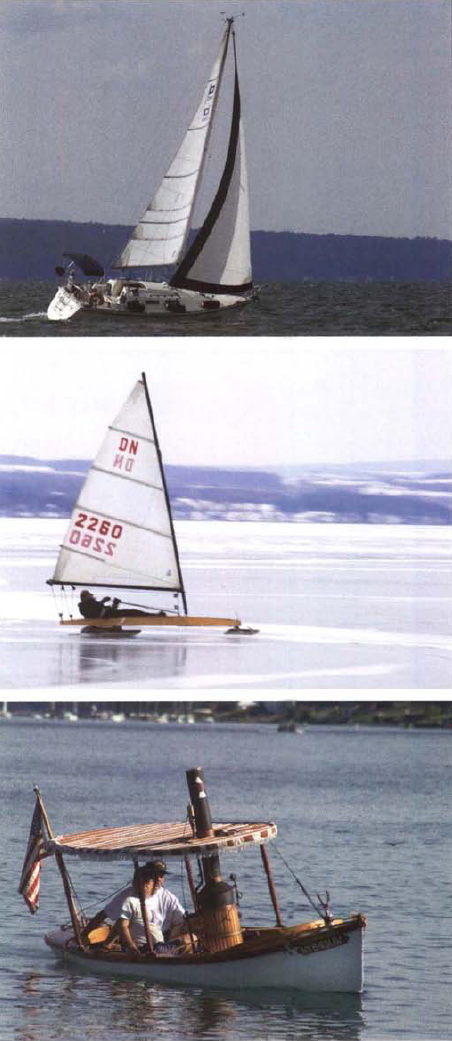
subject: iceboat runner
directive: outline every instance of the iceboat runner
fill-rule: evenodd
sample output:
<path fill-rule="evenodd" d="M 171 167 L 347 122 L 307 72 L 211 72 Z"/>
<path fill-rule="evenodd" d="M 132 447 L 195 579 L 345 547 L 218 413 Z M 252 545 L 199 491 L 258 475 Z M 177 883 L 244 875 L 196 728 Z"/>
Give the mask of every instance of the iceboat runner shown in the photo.
<path fill-rule="evenodd" d="M 71 260 L 68 268 L 56 268 L 57 274 L 65 276 L 65 281 L 50 304 L 47 313 L 50 320 L 65 320 L 84 307 L 109 315 L 153 315 L 160 318 L 213 313 L 242 305 L 255 297 L 252 280 L 247 172 L 233 18 L 228 18 L 220 48 L 198 107 L 175 157 L 126 245 L 111 266 L 121 272 L 117 277 L 79 284 L 75 282 L 74 263 L 87 275 L 104 275 L 102 266 L 90 256 L 71 253 L 63 254 Z M 229 139 L 225 163 L 213 203 L 192 242 L 188 241 L 204 168 L 232 37 L 234 79 Z M 170 267 L 173 271 L 168 281 L 147 280 L 147 273 Z M 127 277 L 131 269 L 135 269 L 135 277 Z"/>
<path fill-rule="evenodd" d="M 84 635 L 105 636 L 136 635 L 141 631 L 133 626 L 228 627 L 227 632 L 252 634 L 258 630 L 242 627 L 239 618 L 189 615 L 176 538 L 160 448 L 144 372 L 107 431 L 78 497 L 59 554 L 54 573 L 48 584 L 60 593 L 60 625 L 81 627 Z M 119 596 L 158 593 L 165 599 L 158 606 L 152 605 L 149 614 L 147 604 L 120 600 L 113 606 L 98 604 L 99 614 L 95 618 L 90 613 L 74 617 L 73 598 L 77 588 L 89 586 L 88 593 L 93 589 L 114 590 Z"/>
<path fill-rule="evenodd" d="M 198 767 L 186 772 L 190 800 L 186 820 L 121 827 L 103 827 L 80 833 L 54 836 L 37 788 L 37 809 L 47 834 L 42 844 L 43 856 L 55 855 L 62 878 L 71 921 L 50 932 L 45 938 L 47 944 L 71 966 L 102 976 L 135 978 L 153 982 L 209 987 L 293 989 L 301 991 L 361 992 L 363 985 L 363 939 L 366 920 L 362 914 L 352 914 L 347 918 L 334 918 L 329 909 L 329 896 L 315 904 L 300 881 L 293 875 L 317 913 L 316 920 L 288 925 L 283 923 L 266 844 L 275 839 L 278 829 L 273 821 L 222 822 L 213 824 L 202 769 Z M 89 861 L 125 860 L 137 866 L 143 860 L 178 859 L 184 861 L 193 907 L 193 911 L 186 911 L 187 938 L 183 948 L 170 955 L 155 952 L 146 911 L 145 895 L 139 872 L 135 876 L 146 936 L 145 948 L 138 958 L 130 950 L 122 949 L 110 927 L 105 925 L 90 931 L 86 915 L 78 908 L 65 861 L 76 857 Z M 236 875 L 231 876 L 232 886 L 221 875 L 220 854 L 236 850 L 252 850 L 259 846 L 276 924 L 247 928 L 239 911 Z M 193 862 L 197 862 L 200 880 L 195 884 Z"/>

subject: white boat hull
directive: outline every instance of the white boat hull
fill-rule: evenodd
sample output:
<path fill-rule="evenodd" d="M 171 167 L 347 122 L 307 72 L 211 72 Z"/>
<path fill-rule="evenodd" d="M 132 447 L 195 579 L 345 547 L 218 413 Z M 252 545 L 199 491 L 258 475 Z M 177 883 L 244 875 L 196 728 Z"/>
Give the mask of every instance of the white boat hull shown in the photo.
<path fill-rule="evenodd" d="M 76 313 L 84 306 L 83 297 L 75 295 L 71 287 L 60 287 L 50 304 L 47 310 L 47 316 L 50 321 L 63 321 L 68 319 Z"/>
<path fill-rule="evenodd" d="M 112 279 L 105 282 L 74 287 L 80 295 L 77 299 L 70 286 L 60 288 L 48 308 L 47 315 L 50 320 L 64 320 L 69 318 L 81 308 L 104 315 L 169 318 L 197 315 L 211 315 L 232 307 L 242 306 L 252 299 L 252 295 L 214 294 L 207 294 L 184 289 L 174 289 L 167 283 L 119 280 Z"/>
<path fill-rule="evenodd" d="M 155 957 L 148 960 L 132 960 L 123 955 L 114 959 L 97 952 L 93 954 L 80 952 L 68 942 L 69 932 L 59 929 L 46 937 L 46 943 L 70 965 L 99 976 L 130 978 L 165 984 L 212 987 L 238 990 L 260 988 L 285 989 L 313 992 L 336 992 L 359 993 L 363 987 L 363 927 L 354 926 L 350 932 L 338 932 L 337 937 L 328 930 L 328 936 L 310 936 L 311 942 L 272 952 L 237 956 L 237 948 L 231 957 L 214 958 L 210 961 L 198 961 L 188 958 Z"/>

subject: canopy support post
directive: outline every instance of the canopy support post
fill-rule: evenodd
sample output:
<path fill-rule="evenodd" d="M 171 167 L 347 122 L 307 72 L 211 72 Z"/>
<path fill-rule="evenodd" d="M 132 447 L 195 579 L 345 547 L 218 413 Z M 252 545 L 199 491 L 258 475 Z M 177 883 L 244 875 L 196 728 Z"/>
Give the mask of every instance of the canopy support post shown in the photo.
<path fill-rule="evenodd" d="M 268 883 L 269 890 L 276 918 L 276 924 L 281 927 L 283 924 L 280 912 L 277 896 L 272 874 L 267 850 L 265 846 L 261 844 L 260 848 L 261 856 Z"/>
<path fill-rule="evenodd" d="M 64 890 L 74 932 L 79 949 L 84 950 L 85 948 L 82 941 L 79 919 L 73 898 L 67 873 L 62 854 L 58 851 L 55 851 L 55 858 L 62 878 Z M 39 787 L 34 786 L 34 791 L 40 807 L 42 817 L 49 839 L 54 839 L 54 835 L 40 792 Z"/>
<path fill-rule="evenodd" d="M 152 955 L 154 947 L 153 940 L 146 908 L 146 900 L 144 886 L 140 870 L 138 863 L 136 863 L 135 868 L 134 881 L 138 891 L 141 909 L 145 931 L 147 950 Z"/>
<path fill-rule="evenodd" d="M 184 857 L 187 877 L 194 908 L 196 912 L 198 909 L 198 905 L 197 894 L 195 885 L 192 866 L 189 856 Z"/>
<path fill-rule="evenodd" d="M 80 923 L 79 919 L 73 898 L 67 873 L 63 857 L 60 852 L 55 851 L 55 856 L 60 873 L 62 877 L 63 885 L 70 914 L 72 924 L 77 943 L 80 950 L 85 950 L 81 935 Z"/>

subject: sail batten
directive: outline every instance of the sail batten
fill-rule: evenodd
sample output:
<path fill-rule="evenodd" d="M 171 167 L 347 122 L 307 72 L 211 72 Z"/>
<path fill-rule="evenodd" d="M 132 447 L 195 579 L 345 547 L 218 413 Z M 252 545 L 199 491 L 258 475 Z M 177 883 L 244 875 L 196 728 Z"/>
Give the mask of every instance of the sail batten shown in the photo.
<path fill-rule="evenodd" d="M 178 587 L 168 586 L 162 587 L 162 584 L 152 585 L 147 584 L 150 581 L 158 582 L 158 576 L 146 575 L 147 581 L 146 585 L 132 586 L 128 584 L 124 586 L 113 581 L 96 583 L 92 582 L 88 583 L 92 586 L 100 585 L 104 588 L 125 588 L 129 589 L 138 588 L 145 590 L 148 589 L 156 591 L 164 589 L 167 591 L 181 591 Z M 92 561 L 96 561 L 96 557 L 86 552 L 78 551 L 74 551 L 80 556 Z M 75 586 L 79 585 L 82 586 L 88 584 L 84 579 L 83 581 L 66 583 Z M 58 584 L 53 580 L 49 584 Z M 60 584 L 64 585 L 65 581 Z"/>
<path fill-rule="evenodd" d="M 223 36 L 219 51 L 200 102 L 177 153 L 153 197 L 147 207 L 127 244 L 112 266 L 116 268 L 162 266 L 178 262 L 184 250 L 198 187 L 204 164 L 211 123 L 216 105 L 230 33 L 229 25 Z M 152 231 L 153 224 L 162 225 L 180 223 L 179 235 L 161 238 L 155 237 Z M 174 221 L 162 219 L 162 213 L 177 214 L 186 210 L 185 216 Z"/>
<path fill-rule="evenodd" d="M 134 431 L 124 428 L 119 427 L 113 424 L 111 424 L 108 429 L 112 431 L 133 437 L 134 435 Z M 145 435 L 141 434 L 140 436 L 142 441 L 146 441 L 150 444 L 155 445 L 155 440 L 150 436 L 146 437 Z"/>
<path fill-rule="evenodd" d="M 51 584 L 94 585 L 119 588 L 149 588 L 184 593 L 169 502 L 150 403 L 144 378 L 139 380 L 111 425 L 91 466 L 77 500 L 60 552 Z"/>
<path fill-rule="evenodd" d="M 115 474 L 115 480 L 124 480 L 129 482 L 133 484 L 141 485 L 155 490 L 162 491 L 162 489 L 160 486 L 153 484 L 149 481 L 137 479 L 124 474 Z M 109 471 L 93 465 L 91 470 L 101 473 L 109 473 Z"/>

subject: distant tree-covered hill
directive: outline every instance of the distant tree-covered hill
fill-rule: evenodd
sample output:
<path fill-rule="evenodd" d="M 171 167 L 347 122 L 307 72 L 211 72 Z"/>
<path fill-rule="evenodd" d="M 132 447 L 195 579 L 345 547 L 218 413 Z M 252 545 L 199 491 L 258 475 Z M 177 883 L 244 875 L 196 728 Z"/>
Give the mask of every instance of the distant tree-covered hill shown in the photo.
<path fill-rule="evenodd" d="M 363 465 L 359 467 L 311 467 L 290 476 L 269 471 L 224 469 L 166 465 L 165 470 L 175 519 L 265 521 L 363 523 L 450 524 L 452 519 L 451 502 L 452 479 L 449 467 L 443 469 L 419 464 L 416 471 Z M 89 466 L 87 460 L 38 460 L 24 457 L 0 456 L 0 516 L 66 517 L 70 515 Z"/>
<path fill-rule="evenodd" d="M 450 282 L 452 273 L 452 242 L 431 238 L 395 238 L 374 236 L 320 235 L 285 232 L 253 231 L 251 237 L 254 279 L 258 282 L 340 281 Z M 93 254 L 107 269 L 126 241 L 132 229 L 128 226 L 58 221 L 0 218 L 0 279 L 54 279 L 55 265 L 61 264 L 64 251 Z"/>

